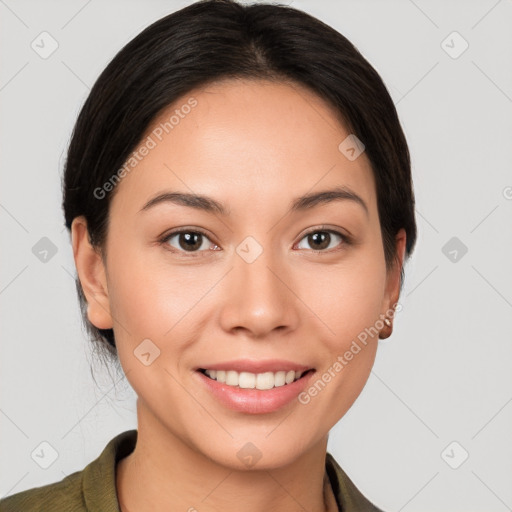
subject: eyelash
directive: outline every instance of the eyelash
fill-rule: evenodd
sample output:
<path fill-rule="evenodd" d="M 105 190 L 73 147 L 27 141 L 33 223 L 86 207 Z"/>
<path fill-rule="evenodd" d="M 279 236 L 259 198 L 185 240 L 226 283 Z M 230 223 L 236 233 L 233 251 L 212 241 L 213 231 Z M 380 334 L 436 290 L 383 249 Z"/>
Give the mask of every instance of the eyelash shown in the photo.
<path fill-rule="evenodd" d="M 207 233 L 198 228 L 191 229 L 187 228 L 181 228 L 164 235 L 158 242 L 168 250 L 174 253 L 181 253 L 187 257 L 200 257 L 202 252 L 211 252 L 209 251 L 186 251 L 173 247 L 171 249 L 168 243 L 171 238 L 182 233 L 196 234 L 200 234 L 211 241 Z M 305 233 L 299 241 L 299 243 L 305 238 L 314 233 L 327 233 L 336 235 L 340 237 L 343 242 L 339 243 L 343 246 L 351 245 L 353 240 L 349 236 L 332 229 L 318 227 Z M 308 249 L 308 251 L 320 255 L 323 253 L 329 254 L 337 251 L 341 249 L 340 247 L 333 249 L 324 249 L 322 250 Z M 217 246 L 213 241 L 212 243 Z"/>

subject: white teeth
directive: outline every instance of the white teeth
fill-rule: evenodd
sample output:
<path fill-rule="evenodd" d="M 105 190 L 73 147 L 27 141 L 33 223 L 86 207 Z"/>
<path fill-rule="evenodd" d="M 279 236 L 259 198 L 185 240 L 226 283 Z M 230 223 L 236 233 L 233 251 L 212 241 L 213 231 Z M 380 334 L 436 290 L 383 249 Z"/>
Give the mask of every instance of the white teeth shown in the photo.
<path fill-rule="evenodd" d="M 238 386 L 239 380 L 239 374 L 235 371 L 230 370 L 226 372 L 226 382 L 224 382 L 228 385 L 234 386 Z"/>
<path fill-rule="evenodd" d="M 247 372 L 240 372 L 238 380 L 238 384 L 240 388 L 254 389 L 256 385 L 256 378 L 255 374 Z"/>
<path fill-rule="evenodd" d="M 265 390 L 272 389 L 274 386 L 275 377 L 274 379 L 274 373 L 270 372 L 264 372 L 266 373 L 257 374 L 256 379 L 256 389 Z"/>
<path fill-rule="evenodd" d="M 275 387 L 279 387 L 285 385 L 286 372 L 284 371 L 279 371 L 274 374 L 274 385 Z"/>
<path fill-rule="evenodd" d="M 231 386 L 247 389 L 253 389 L 266 390 L 290 384 L 301 377 L 305 373 L 301 371 L 288 371 L 268 372 L 256 374 L 248 372 L 238 372 L 231 370 L 226 371 L 222 370 L 205 370 L 206 375 L 213 379 Z"/>

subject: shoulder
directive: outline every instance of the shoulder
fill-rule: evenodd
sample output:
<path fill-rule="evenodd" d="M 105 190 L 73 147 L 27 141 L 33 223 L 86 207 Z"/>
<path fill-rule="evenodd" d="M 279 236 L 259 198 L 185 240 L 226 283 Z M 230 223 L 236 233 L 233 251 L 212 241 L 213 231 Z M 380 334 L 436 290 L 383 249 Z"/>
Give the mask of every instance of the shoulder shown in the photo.
<path fill-rule="evenodd" d="M 331 454 L 327 451 L 326 458 L 326 470 L 340 510 L 344 512 L 385 512 L 373 504 L 365 497 L 339 465 Z"/>
<path fill-rule="evenodd" d="M 31 512 L 53 510 L 65 510 L 71 512 L 86 511 L 81 490 L 81 484 L 83 471 L 78 471 L 57 482 L 19 492 L 0 500 L 0 512 Z"/>
<path fill-rule="evenodd" d="M 57 511 L 76 512 L 115 512 L 119 511 L 115 481 L 116 462 L 130 453 L 135 447 L 137 436 L 137 430 L 129 430 L 119 434 L 109 441 L 99 456 L 80 471 L 76 471 L 59 481 L 42 486 L 28 489 L 6 497 L 0 500 L 0 512 L 53 512 Z"/>

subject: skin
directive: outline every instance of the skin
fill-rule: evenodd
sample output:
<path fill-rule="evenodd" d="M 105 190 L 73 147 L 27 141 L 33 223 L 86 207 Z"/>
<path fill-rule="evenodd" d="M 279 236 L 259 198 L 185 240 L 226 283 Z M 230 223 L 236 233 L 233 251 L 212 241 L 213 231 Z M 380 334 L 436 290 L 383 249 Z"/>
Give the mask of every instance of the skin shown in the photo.
<path fill-rule="evenodd" d="M 282 358 L 314 367 L 321 376 L 366 328 L 370 327 L 398 301 L 400 272 L 405 250 L 405 233 L 401 229 L 396 238 L 397 264 L 386 270 L 373 173 L 365 154 L 350 162 L 337 147 L 349 134 L 330 107 L 314 94 L 297 84 L 226 80 L 190 92 L 167 109 L 151 126 L 147 133 L 193 96 L 199 104 L 121 180 L 111 203 L 106 263 L 88 242 L 86 219 L 77 216 L 71 228 L 75 263 L 88 303 L 88 318 L 97 328 L 114 328 L 120 362 L 137 396 L 138 442 L 134 452 L 118 463 L 116 484 L 122 511 L 240 510 L 241 503 L 246 512 L 325 510 L 323 491 L 328 432 L 355 402 L 370 374 L 378 343 L 378 336 L 369 337 L 366 346 L 306 405 L 295 400 L 271 414 L 247 414 L 227 409 L 200 383 L 193 369 L 236 358 L 263 359 Z M 203 193 L 224 204 L 231 214 L 223 216 L 168 202 L 140 213 L 143 204 L 163 190 Z M 359 195 L 367 205 L 368 212 L 355 201 L 345 200 L 321 204 L 303 212 L 288 213 L 292 200 L 306 193 L 330 189 L 344 185 Z M 162 244 L 158 238 L 177 227 L 202 228 L 210 235 L 193 255 L 179 245 L 179 235 Z M 323 225 L 354 238 L 350 245 L 334 234 L 327 248 L 316 252 L 306 233 Z M 249 265 L 235 250 L 248 235 L 256 239 L 264 251 Z M 144 366 L 133 352 L 147 337 L 162 351 L 150 366 Z M 254 466 L 248 469 L 236 454 L 249 441 L 263 454 Z M 382 337 L 390 336 L 390 328 L 383 326 Z"/>

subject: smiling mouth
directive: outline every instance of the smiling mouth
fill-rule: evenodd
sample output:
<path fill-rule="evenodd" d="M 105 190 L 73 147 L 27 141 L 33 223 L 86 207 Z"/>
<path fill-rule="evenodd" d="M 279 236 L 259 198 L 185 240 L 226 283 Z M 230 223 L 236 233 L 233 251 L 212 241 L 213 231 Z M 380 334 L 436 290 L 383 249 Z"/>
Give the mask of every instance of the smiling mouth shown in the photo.
<path fill-rule="evenodd" d="M 245 372 L 239 372 L 232 370 L 212 370 L 200 368 L 199 371 L 209 378 L 223 384 L 237 388 L 246 389 L 250 389 L 267 390 L 288 385 L 302 378 L 307 374 L 314 371 L 314 369 L 309 369 L 305 371 L 284 371 L 257 373 Z"/>

